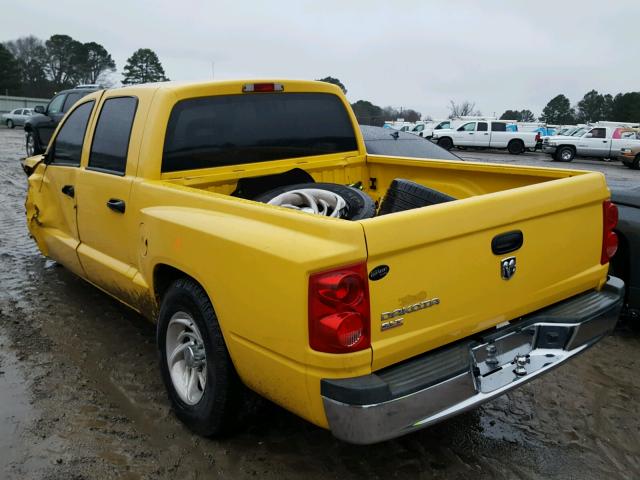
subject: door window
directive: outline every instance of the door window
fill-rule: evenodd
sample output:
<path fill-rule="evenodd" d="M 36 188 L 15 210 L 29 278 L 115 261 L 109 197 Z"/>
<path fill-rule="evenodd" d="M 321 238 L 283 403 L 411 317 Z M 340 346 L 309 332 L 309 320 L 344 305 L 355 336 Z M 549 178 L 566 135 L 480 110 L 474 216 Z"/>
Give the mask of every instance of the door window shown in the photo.
<path fill-rule="evenodd" d="M 471 123 L 467 123 L 458 128 L 458 131 L 472 132 L 475 131 L 475 122 L 469 122 Z"/>
<path fill-rule="evenodd" d="M 118 97 L 105 100 L 96 126 L 88 164 L 87 168 L 119 175 L 125 175 L 128 150 L 132 126 L 137 106 L 137 97 Z"/>
<path fill-rule="evenodd" d="M 60 94 L 52 99 L 48 106 L 47 110 L 47 114 L 52 114 L 61 113 L 66 95 L 67 94 Z"/>
<path fill-rule="evenodd" d="M 76 103 L 76 102 L 86 94 L 80 93 L 71 93 L 69 94 L 68 94 L 64 103 L 63 110 L 61 111 L 66 112 Z"/>
<path fill-rule="evenodd" d="M 485 122 L 479 122 L 477 127 L 477 131 L 488 131 L 488 124 Z"/>
<path fill-rule="evenodd" d="M 604 128 L 595 128 L 590 131 L 591 135 L 591 138 L 600 138 L 602 139 L 606 138 L 606 129 Z"/>
<path fill-rule="evenodd" d="M 72 112 L 66 119 L 54 141 L 51 152 L 51 164 L 71 166 L 79 166 L 80 164 L 82 150 L 87 124 L 95 102 L 91 101 L 81 105 Z"/>

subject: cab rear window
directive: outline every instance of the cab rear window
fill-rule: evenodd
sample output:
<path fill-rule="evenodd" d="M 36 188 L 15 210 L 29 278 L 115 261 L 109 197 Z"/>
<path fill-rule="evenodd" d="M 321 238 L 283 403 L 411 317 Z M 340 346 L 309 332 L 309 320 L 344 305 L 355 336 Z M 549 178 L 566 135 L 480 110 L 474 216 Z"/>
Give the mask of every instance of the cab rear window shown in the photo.
<path fill-rule="evenodd" d="M 345 107 L 336 95 L 321 93 L 260 93 L 252 94 L 206 97 L 184 100 L 177 103 L 171 113 L 165 138 L 162 171 L 167 172 L 251 163 L 352 151 L 357 149 L 356 137 Z"/>

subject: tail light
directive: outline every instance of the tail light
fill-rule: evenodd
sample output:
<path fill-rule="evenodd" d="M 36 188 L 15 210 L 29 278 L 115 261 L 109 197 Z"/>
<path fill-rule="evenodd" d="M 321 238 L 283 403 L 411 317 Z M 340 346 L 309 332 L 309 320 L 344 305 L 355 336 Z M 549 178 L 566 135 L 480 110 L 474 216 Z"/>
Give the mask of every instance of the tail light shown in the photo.
<path fill-rule="evenodd" d="M 309 339 L 310 346 L 313 350 L 329 353 L 348 353 L 370 348 L 370 308 L 366 264 L 361 264 L 340 268 L 310 275 L 308 305 Z"/>
<path fill-rule="evenodd" d="M 608 200 L 603 203 L 603 236 L 601 258 L 601 264 L 603 265 L 607 264 L 617 251 L 618 245 L 618 239 L 617 234 L 613 231 L 618 222 L 618 210 L 615 204 Z"/>

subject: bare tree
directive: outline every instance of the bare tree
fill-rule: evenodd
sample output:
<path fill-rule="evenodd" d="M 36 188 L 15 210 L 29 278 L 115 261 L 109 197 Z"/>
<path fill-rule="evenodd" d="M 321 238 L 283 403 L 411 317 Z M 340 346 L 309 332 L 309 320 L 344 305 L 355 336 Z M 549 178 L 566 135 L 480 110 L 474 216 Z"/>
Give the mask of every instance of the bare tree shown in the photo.
<path fill-rule="evenodd" d="M 466 100 L 459 104 L 456 103 L 452 100 L 450 100 L 449 110 L 450 110 L 449 118 L 451 119 L 463 116 L 478 116 L 482 115 L 480 111 L 475 110 L 475 102 L 471 102 Z"/>

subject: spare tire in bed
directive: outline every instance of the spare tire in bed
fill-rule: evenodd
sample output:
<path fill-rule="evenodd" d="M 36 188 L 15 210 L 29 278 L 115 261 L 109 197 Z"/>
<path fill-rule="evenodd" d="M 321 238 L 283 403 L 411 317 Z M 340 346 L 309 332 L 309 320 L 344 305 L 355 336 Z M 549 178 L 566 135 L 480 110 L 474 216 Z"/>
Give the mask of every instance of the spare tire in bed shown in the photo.
<path fill-rule="evenodd" d="M 424 186 L 406 179 L 394 179 L 386 193 L 381 205 L 378 215 L 383 215 L 432 205 L 456 200 L 455 198 L 433 189 Z"/>
<path fill-rule="evenodd" d="M 255 197 L 253 200 L 265 203 L 284 193 L 294 190 L 315 189 L 326 190 L 336 194 L 343 198 L 347 205 L 346 210 L 341 218 L 352 220 L 359 220 L 375 216 L 376 210 L 374 201 L 364 192 L 356 188 L 338 184 L 328 183 L 301 183 L 283 186 L 268 191 Z"/>

